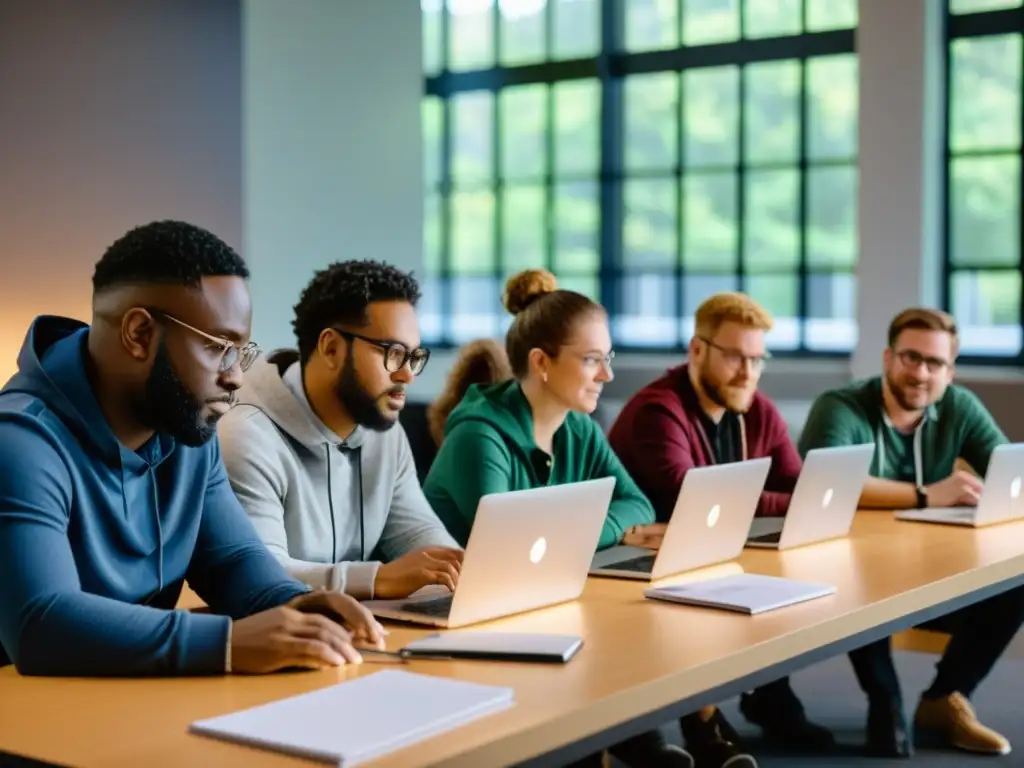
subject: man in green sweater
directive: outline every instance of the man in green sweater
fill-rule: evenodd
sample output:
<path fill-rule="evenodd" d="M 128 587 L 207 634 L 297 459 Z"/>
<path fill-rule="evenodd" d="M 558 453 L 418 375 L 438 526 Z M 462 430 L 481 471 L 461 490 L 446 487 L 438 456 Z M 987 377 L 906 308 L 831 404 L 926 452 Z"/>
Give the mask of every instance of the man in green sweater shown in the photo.
<path fill-rule="evenodd" d="M 958 340 L 954 318 L 936 310 L 913 308 L 903 311 L 892 320 L 883 359 L 883 375 L 822 394 L 813 405 L 798 446 L 801 455 L 814 448 L 874 442 L 876 449 L 869 476 L 861 493 L 860 508 L 892 509 L 976 505 L 983 486 L 977 475 L 956 465 L 958 458 L 983 477 L 994 447 L 1008 441 L 978 398 L 971 392 L 952 383 Z M 1024 588 L 1015 588 L 939 619 L 928 626 L 952 634 L 931 687 L 921 697 L 914 719 L 916 731 L 936 734 L 954 747 L 982 754 L 1006 754 L 1011 750 L 1007 739 L 978 722 L 968 698 L 993 667 L 1024 621 Z M 871 753 L 907 757 L 913 752 L 911 735 L 904 718 L 900 688 L 892 658 L 889 637 L 849 654 L 860 685 L 868 697 L 867 744 Z"/>

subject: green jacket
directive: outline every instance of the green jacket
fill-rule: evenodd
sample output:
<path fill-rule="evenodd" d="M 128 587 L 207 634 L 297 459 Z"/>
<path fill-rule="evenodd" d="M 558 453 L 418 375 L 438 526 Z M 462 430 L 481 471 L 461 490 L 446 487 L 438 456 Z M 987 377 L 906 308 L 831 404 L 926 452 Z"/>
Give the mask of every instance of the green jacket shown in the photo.
<path fill-rule="evenodd" d="M 446 436 L 424 483 L 424 492 L 436 513 L 456 540 L 466 545 L 480 498 L 489 493 L 531 489 L 543 485 L 537 472 L 548 458 L 534 443 L 531 409 L 517 381 L 509 381 L 487 386 L 473 385 L 449 417 L 445 430 Z M 548 486 L 612 476 L 616 477 L 616 485 L 598 546 L 604 548 L 617 544 L 628 527 L 653 523 L 655 519 L 653 508 L 614 454 L 597 424 L 587 415 L 571 412 L 554 436 Z"/>
<path fill-rule="evenodd" d="M 884 413 L 881 378 L 876 377 L 821 394 L 813 405 L 798 443 L 801 457 L 813 448 L 870 443 L 876 446 L 869 474 L 876 477 L 925 485 L 940 481 L 951 474 L 956 460 L 960 457 L 982 476 L 986 473 L 992 450 L 1007 439 L 976 395 L 961 386 L 950 385 L 941 400 L 929 407 L 921 424 L 912 436 L 902 436 L 892 427 Z"/>

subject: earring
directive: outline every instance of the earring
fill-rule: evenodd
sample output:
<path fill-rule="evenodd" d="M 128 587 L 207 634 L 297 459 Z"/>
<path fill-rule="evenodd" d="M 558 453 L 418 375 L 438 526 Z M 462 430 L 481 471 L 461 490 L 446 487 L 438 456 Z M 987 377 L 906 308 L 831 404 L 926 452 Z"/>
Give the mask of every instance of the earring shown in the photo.
<path fill-rule="evenodd" d="M 547 372 L 543 372 L 545 373 L 542 373 L 542 382 L 546 384 L 548 380 Z"/>

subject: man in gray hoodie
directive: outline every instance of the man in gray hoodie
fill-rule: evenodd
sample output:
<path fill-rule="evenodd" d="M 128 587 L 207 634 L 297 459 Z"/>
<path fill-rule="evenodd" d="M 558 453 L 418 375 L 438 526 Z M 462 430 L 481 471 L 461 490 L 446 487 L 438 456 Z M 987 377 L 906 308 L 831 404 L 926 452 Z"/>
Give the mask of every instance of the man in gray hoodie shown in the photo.
<path fill-rule="evenodd" d="M 398 421 L 407 387 L 428 362 L 429 350 L 421 347 L 415 307 L 421 293 L 414 278 L 388 265 L 371 261 L 338 262 L 317 273 L 296 304 L 294 324 L 299 349 L 278 351 L 248 369 L 236 405 L 218 424 L 221 451 L 232 487 L 266 545 L 292 576 L 314 587 L 343 592 L 359 599 L 406 597 L 424 586 L 439 584 L 454 590 L 463 554 L 430 507 L 420 487 L 408 440 Z"/>

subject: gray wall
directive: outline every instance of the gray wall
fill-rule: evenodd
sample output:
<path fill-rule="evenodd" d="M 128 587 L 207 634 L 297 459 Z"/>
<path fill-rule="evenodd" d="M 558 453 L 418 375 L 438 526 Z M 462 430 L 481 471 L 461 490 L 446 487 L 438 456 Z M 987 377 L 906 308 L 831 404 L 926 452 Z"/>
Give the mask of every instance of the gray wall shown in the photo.
<path fill-rule="evenodd" d="M 241 247 L 241 65 L 239 0 L 104 0 L 95 3 L 76 0 L 10 0 L 0 3 L 0 255 L 4 275 L 0 287 L 0 381 L 12 373 L 25 327 L 34 314 L 52 312 L 88 319 L 92 267 L 108 244 L 130 227 L 157 218 L 183 218 L 208 227 L 236 247 Z"/>

